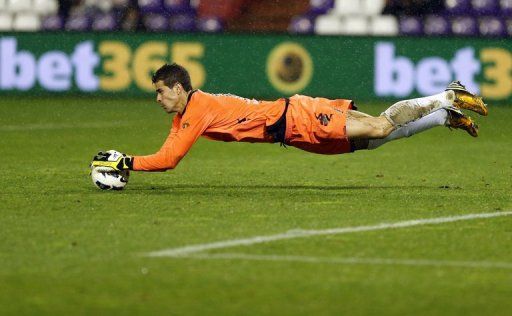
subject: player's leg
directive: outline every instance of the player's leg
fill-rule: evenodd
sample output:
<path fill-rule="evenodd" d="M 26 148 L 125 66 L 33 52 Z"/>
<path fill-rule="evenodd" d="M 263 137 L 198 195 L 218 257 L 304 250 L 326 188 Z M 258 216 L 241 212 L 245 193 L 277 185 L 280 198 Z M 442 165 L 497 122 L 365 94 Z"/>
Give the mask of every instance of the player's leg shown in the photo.
<path fill-rule="evenodd" d="M 350 113 L 352 117 L 361 118 L 365 118 L 372 117 L 371 115 L 361 112 L 354 110 L 350 110 Z"/>
<path fill-rule="evenodd" d="M 349 111 L 347 118 L 347 134 L 352 139 L 381 139 L 387 137 L 393 130 L 406 125 L 442 108 L 449 109 L 465 109 L 473 111 L 482 115 L 487 115 L 488 111 L 486 106 L 481 98 L 471 93 L 458 81 L 453 81 L 444 92 L 434 95 L 421 98 L 400 101 L 394 104 L 382 113 L 380 117 L 373 117 L 361 112 L 353 111 Z M 474 124 L 469 118 L 465 125 L 456 128 L 462 128 L 469 131 Z M 389 124 L 384 121 L 383 118 L 387 120 Z"/>
<path fill-rule="evenodd" d="M 436 126 L 445 126 L 448 122 L 449 112 L 460 112 L 452 108 L 453 109 L 438 109 L 427 115 L 421 118 L 398 127 L 394 126 L 385 116 L 373 117 L 363 113 L 354 111 L 347 111 L 346 131 L 348 138 L 352 140 L 360 139 L 367 140 L 371 140 L 370 143 L 379 144 L 377 147 L 386 142 L 397 139 L 410 136 Z"/>
<path fill-rule="evenodd" d="M 471 136 L 476 137 L 478 136 L 478 127 L 472 120 L 457 109 L 453 108 L 444 108 L 436 110 L 429 114 L 415 121 L 413 121 L 392 131 L 387 137 L 379 139 L 368 139 L 360 138 L 350 140 L 354 150 L 369 149 L 375 149 L 388 142 L 410 136 L 438 126 L 446 126 L 450 128 L 462 129 L 468 132 Z"/>
<path fill-rule="evenodd" d="M 435 95 L 413 99 L 400 101 L 394 104 L 382 113 L 382 116 L 386 117 L 392 124 L 398 127 L 420 118 L 437 109 L 445 107 L 451 107 L 455 98 L 455 93 L 450 90 Z"/>
<path fill-rule="evenodd" d="M 453 81 L 444 92 L 431 96 L 408 100 L 404 100 L 396 103 L 386 110 L 382 115 L 386 117 L 392 124 L 398 127 L 418 119 L 439 108 L 455 107 L 459 109 L 465 109 L 473 111 L 481 115 L 487 115 L 488 111 L 486 106 L 481 98 L 471 93 L 458 81 Z"/>
<path fill-rule="evenodd" d="M 403 126 L 396 129 L 386 137 L 382 139 L 374 139 L 368 140 L 367 149 L 374 149 L 390 141 L 412 136 L 413 135 L 438 126 L 444 126 L 452 128 L 465 130 L 469 134 L 474 137 L 478 137 L 478 126 L 468 117 L 458 110 L 453 108 L 443 108 L 432 111 L 433 112 L 415 121 L 410 122 Z M 359 147 L 358 149 L 364 148 L 364 145 Z"/>
<path fill-rule="evenodd" d="M 387 137 L 396 127 L 384 116 L 374 117 L 358 111 L 349 110 L 347 111 L 346 124 L 346 134 L 349 139 L 379 139 Z"/>

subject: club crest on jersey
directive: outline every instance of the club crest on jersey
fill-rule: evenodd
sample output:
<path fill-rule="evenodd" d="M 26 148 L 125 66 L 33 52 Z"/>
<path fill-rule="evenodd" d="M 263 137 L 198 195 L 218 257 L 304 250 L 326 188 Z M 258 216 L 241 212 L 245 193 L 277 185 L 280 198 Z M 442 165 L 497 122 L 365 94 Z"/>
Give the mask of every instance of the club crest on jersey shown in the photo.
<path fill-rule="evenodd" d="M 323 126 L 327 126 L 330 122 L 333 115 L 334 114 L 322 114 L 324 113 L 316 114 L 315 112 L 315 116 Z"/>

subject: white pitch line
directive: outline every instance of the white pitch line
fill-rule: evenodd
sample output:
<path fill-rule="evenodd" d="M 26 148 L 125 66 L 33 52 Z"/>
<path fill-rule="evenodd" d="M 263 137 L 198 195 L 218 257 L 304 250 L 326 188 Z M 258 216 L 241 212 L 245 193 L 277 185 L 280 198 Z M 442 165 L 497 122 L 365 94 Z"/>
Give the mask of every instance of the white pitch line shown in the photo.
<path fill-rule="evenodd" d="M 466 215 L 424 219 L 411 220 L 392 223 L 383 223 L 375 225 L 335 228 L 320 230 L 293 230 L 279 234 L 263 236 L 258 236 L 250 238 L 229 240 L 221 241 L 210 243 L 191 245 L 175 248 L 171 248 L 147 253 L 146 256 L 153 257 L 171 257 L 187 255 L 215 249 L 222 249 L 240 246 L 245 246 L 282 240 L 324 235 L 330 235 L 393 229 L 417 226 L 438 224 L 477 219 L 499 217 L 512 215 L 512 211 L 505 211 L 501 212 L 468 214 Z"/>
<path fill-rule="evenodd" d="M 354 265 L 394 265 L 417 266 L 431 266 L 444 267 L 467 268 L 500 269 L 512 269 L 512 263 L 508 262 L 474 261 L 456 261 L 442 260 L 420 259 L 365 258 L 349 257 L 344 258 L 334 257 L 319 257 L 303 256 L 281 255 L 255 255 L 240 253 L 231 253 L 209 254 L 196 254 L 177 256 L 175 258 L 210 260 L 236 260 L 259 261 L 288 262 L 311 263 L 339 264 Z"/>

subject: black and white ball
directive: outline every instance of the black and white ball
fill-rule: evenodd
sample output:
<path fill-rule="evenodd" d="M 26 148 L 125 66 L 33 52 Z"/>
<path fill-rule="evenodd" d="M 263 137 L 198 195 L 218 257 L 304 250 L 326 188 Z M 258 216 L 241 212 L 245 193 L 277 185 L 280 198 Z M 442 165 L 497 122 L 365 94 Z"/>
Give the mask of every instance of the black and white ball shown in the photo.
<path fill-rule="evenodd" d="M 125 187 L 128 182 L 129 176 L 129 170 L 117 171 L 109 171 L 107 172 L 100 170 L 94 166 L 91 170 L 91 175 L 92 181 L 96 187 L 102 190 L 121 190 Z"/>

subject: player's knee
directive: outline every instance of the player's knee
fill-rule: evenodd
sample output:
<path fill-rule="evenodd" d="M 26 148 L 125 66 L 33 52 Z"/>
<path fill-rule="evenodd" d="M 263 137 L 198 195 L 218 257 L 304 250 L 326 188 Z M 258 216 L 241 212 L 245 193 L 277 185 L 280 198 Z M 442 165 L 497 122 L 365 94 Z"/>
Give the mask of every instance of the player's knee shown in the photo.
<path fill-rule="evenodd" d="M 374 127 L 370 132 L 369 138 L 377 139 L 381 139 L 386 137 L 390 134 L 392 130 L 386 127 L 382 126 L 377 126 L 379 127 Z"/>

